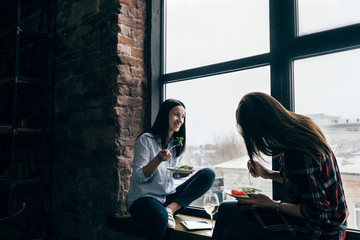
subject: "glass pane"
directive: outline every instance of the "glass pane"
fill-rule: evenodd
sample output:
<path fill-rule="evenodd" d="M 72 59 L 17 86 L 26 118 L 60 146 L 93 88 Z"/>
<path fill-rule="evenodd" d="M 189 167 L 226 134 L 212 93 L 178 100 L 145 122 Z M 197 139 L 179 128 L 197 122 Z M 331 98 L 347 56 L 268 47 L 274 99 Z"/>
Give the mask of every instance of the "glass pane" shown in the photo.
<path fill-rule="evenodd" d="M 224 188 L 235 188 L 241 186 L 250 186 L 249 177 L 246 165 L 248 159 L 247 154 L 242 138 L 237 130 L 235 117 L 235 113 L 237 106 L 243 95 L 249 92 L 258 91 L 270 93 L 270 67 L 263 67 L 255 69 L 232 73 L 198 79 L 194 80 L 168 84 L 166 86 L 166 98 L 175 98 L 183 101 L 186 107 L 187 148 L 184 157 L 184 163 L 195 166 L 197 168 L 210 167 L 216 171 L 217 177 L 223 178 Z M 257 179 L 251 178 L 251 184 L 263 190 L 271 196 L 272 192 L 271 181 Z M 201 199 L 193 204 L 202 206 Z M 268 159 L 270 166 L 272 162 Z"/>
<path fill-rule="evenodd" d="M 358 0 L 298 0 L 299 33 L 299 35 L 303 35 L 322 31 L 345 26 L 353 24 L 360 23 L 360 1 Z"/>
<path fill-rule="evenodd" d="M 296 112 L 309 116 L 318 124 L 324 133 L 337 159 L 342 177 L 346 197 L 350 213 L 348 220 L 348 228 L 355 228 L 354 224 L 355 214 L 354 210 L 355 202 L 360 202 L 360 112 L 359 101 L 360 103 L 360 68 L 357 66 L 360 61 L 360 49 L 350 51 L 295 61 L 294 66 L 295 86 L 295 108 Z"/>
<path fill-rule="evenodd" d="M 165 34 L 166 44 L 165 50 L 166 66 L 165 72 L 167 73 L 212 64 L 236 59 L 259 54 L 269 52 L 269 5 L 268 0 L 249 1 L 245 0 L 166 0 Z"/>

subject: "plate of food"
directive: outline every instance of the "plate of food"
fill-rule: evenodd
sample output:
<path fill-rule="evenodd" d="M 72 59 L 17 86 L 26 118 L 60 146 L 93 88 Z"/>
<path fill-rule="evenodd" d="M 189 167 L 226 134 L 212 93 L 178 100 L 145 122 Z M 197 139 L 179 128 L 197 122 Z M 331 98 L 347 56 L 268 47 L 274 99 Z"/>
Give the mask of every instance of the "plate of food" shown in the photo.
<path fill-rule="evenodd" d="M 256 193 L 262 193 L 263 191 L 257 188 L 249 187 L 236 187 L 238 188 L 226 189 L 224 191 L 225 193 L 235 198 L 250 198 L 249 194 Z"/>
<path fill-rule="evenodd" d="M 184 165 L 180 165 L 182 166 L 171 167 L 167 167 L 168 170 L 178 173 L 182 174 L 186 174 L 191 173 L 195 171 L 192 166 Z"/>

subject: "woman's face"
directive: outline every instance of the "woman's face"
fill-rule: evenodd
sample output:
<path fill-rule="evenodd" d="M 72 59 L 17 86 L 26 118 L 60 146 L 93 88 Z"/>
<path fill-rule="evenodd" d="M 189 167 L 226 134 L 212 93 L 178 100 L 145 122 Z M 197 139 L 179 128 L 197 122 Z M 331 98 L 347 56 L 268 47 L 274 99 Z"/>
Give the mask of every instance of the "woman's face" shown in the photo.
<path fill-rule="evenodd" d="M 180 129 L 180 128 L 184 122 L 185 118 L 185 110 L 183 106 L 179 105 L 172 108 L 169 113 L 169 137 L 171 137 L 174 132 L 178 132 Z"/>

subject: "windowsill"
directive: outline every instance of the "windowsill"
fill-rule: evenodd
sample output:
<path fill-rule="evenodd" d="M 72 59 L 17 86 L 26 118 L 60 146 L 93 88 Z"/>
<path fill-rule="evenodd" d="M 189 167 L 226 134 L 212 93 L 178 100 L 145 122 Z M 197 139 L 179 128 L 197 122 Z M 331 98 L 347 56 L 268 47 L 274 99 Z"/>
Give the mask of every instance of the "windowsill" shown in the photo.
<path fill-rule="evenodd" d="M 176 239 L 199 240 L 209 240 L 212 238 L 206 235 L 209 230 L 197 230 L 191 231 L 187 230 L 181 223 L 183 221 L 187 221 L 204 220 L 209 221 L 211 220 L 198 217 L 181 214 L 175 215 L 176 225 L 175 229 L 169 229 L 167 233 L 167 239 Z M 145 231 L 145 227 L 133 220 L 129 214 L 124 216 L 118 216 L 120 217 L 112 216 L 108 216 L 107 219 L 108 227 L 112 229 L 132 235 L 137 236 L 144 236 Z M 214 223 L 215 225 L 215 220 Z"/>
<path fill-rule="evenodd" d="M 171 229 L 170 228 L 167 234 L 167 239 L 176 239 L 199 240 L 208 240 L 212 239 L 206 234 L 208 230 L 200 230 L 192 231 L 186 230 L 184 226 L 180 222 L 185 221 L 205 220 L 211 222 L 208 218 L 199 217 L 191 215 L 179 214 L 175 216 L 176 224 L 175 230 Z M 118 217 L 114 216 L 108 216 L 107 219 L 108 225 L 111 229 L 126 233 L 131 235 L 138 236 L 144 236 L 145 228 L 140 224 L 134 221 L 128 214 L 127 215 Z M 347 229 L 346 240 L 360 240 L 360 231 L 352 229 Z M 186 213 L 194 214 L 193 210 L 198 212 L 194 215 L 196 215 L 202 212 L 204 213 L 205 211 L 195 209 L 191 209 L 191 211 Z"/>
<path fill-rule="evenodd" d="M 348 229 L 346 233 L 346 240 L 360 240 L 360 232 L 359 230 L 349 229 Z"/>

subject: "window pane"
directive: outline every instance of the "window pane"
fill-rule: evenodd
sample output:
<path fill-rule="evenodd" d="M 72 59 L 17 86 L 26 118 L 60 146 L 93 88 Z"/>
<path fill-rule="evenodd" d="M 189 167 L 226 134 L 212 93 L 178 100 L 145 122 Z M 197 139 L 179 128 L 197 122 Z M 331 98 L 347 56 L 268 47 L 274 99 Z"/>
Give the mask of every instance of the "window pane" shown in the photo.
<path fill-rule="evenodd" d="M 360 229 L 360 203 L 357 202 L 353 205 L 355 206 L 354 209 L 354 222 L 355 220 L 354 225 L 355 227 L 354 228 Z"/>
<path fill-rule="evenodd" d="M 318 32 L 331 29 L 345 26 L 353 24 L 360 23 L 360 1 L 358 0 L 298 0 L 299 31 L 299 35 L 303 35 L 311 33 Z"/>
<path fill-rule="evenodd" d="M 348 220 L 348 228 L 355 228 L 354 224 L 355 214 L 354 210 L 355 202 L 360 202 L 360 159 L 360 107 L 358 106 L 360 101 L 360 68 L 357 66 L 360 61 L 360 49 L 350 51 L 296 61 L 294 62 L 295 89 L 295 108 L 296 112 L 309 116 L 320 126 L 336 156 L 341 174 L 350 213 Z"/>
<path fill-rule="evenodd" d="M 268 0 L 249 1 L 245 0 L 166 0 L 165 34 L 166 44 L 165 51 L 166 73 L 227 61 L 259 54 L 269 52 L 269 5 Z"/>
<path fill-rule="evenodd" d="M 237 130 L 235 116 L 235 112 L 238 104 L 243 95 L 249 92 L 258 91 L 270 93 L 270 67 L 263 67 L 255 69 L 209 77 L 189 81 L 167 84 L 166 87 L 166 98 L 175 98 L 183 101 L 186 107 L 187 148 L 184 157 L 184 163 L 195 166 L 197 168 L 210 167 L 216 171 L 218 177 L 224 177 L 224 188 L 234 188 L 240 186 L 250 186 L 249 177 L 246 165 L 248 159 L 245 147 L 242 138 Z M 252 178 L 251 182 L 253 186 L 262 189 L 271 196 L 272 192 L 271 181 L 256 179 Z M 203 205 L 199 200 L 196 204 Z"/>

